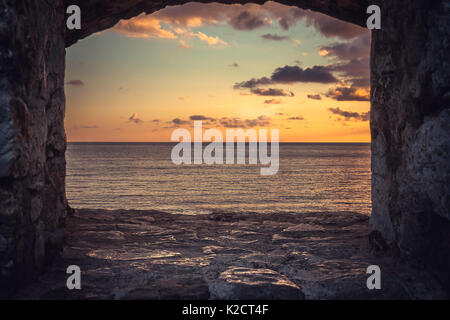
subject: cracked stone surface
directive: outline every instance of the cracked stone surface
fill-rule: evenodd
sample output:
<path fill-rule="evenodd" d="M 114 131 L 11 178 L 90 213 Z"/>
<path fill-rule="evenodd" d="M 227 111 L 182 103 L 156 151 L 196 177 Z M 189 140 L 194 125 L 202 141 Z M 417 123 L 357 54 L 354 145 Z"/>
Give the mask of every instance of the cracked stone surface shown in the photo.
<path fill-rule="evenodd" d="M 67 236 L 62 254 L 35 283 L 15 294 L 16 299 L 302 299 L 387 299 L 446 298 L 446 294 L 435 279 L 428 273 L 403 261 L 370 253 L 368 241 L 368 217 L 351 212 L 335 213 L 283 214 L 249 214 L 217 213 L 196 216 L 176 215 L 153 211 L 127 211 L 79 210 L 75 215 L 67 217 Z M 382 272 L 382 290 L 368 290 L 366 286 L 366 268 L 373 264 L 379 265 Z M 82 289 L 70 291 L 66 287 L 66 268 L 72 264 L 80 266 Z"/>

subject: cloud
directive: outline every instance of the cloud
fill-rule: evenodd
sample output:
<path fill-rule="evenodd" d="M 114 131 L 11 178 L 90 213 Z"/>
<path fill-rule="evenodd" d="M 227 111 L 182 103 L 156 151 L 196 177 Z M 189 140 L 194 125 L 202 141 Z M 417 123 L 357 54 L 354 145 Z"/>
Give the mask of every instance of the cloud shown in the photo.
<path fill-rule="evenodd" d="M 171 123 L 175 125 L 180 125 L 189 124 L 190 122 L 191 121 L 184 120 L 178 119 L 180 118 L 176 118 L 172 120 Z"/>
<path fill-rule="evenodd" d="M 266 89 L 260 88 L 254 88 L 250 90 L 253 94 L 261 96 L 284 96 L 293 97 L 294 95 L 294 93 L 290 91 L 287 91 L 283 89 L 271 88 Z"/>
<path fill-rule="evenodd" d="M 337 87 L 329 90 L 325 95 L 330 98 L 337 101 L 370 101 L 370 94 L 368 89 L 353 87 L 341 87 Z"/>
<path fill-rule="evenodd" d="M 244 30 L 248 31 L 265 26 L 267 26 L 271 24 L 269 19 L 265 19 L 265 18 L 259 15 L 252 13 L 248 11 L 243 11 L 237 15 L 233 17 L 229 20 L 229 24 L 236 30 Z"/>
<path fill-rule="evenodd" d="M 320 13 L 316 12 L 309 11 L 305 16 L 307 26 L 313 26 L 317 31 L 323 35 L 328 38 L 334 37 L 347 40 L 355 38 L 367 32 L 365 28 L 330 17 Z"/>
<path fill-rule="evenodd" d="M 192 115 L 188 118 L 193 121 L 197 120 L 208 121 L 215 121 L 216 119 L 209 117 L 207 117 L 203 115 Z"/>
<path fill-rule="evenodd" d="M 274 82 L 270 79 L 266 77 L 262 77 L 264 78 L 258 78 L 260 79 L 253 78 L 247 81 L 239 82 L 241 83 L 237 83 L 232 87 L 235 89 L 244 89 L 242 88 L 251 89 L 261 85 L 269 85 L 273 83 Z"/>
<path fill-rule="evenodd" d="M 222 127 L 229 128 L 246 128 L 261 127 L 265 127 L 270 126 L 271 122 L 270 118 L 262 115 L 255 119 L 249 119 L 231 118 L 225 117 L 221 118 L 219 123 Z"/>
<path fill-rule="evenodd" d="M 223 40 L 216 36 L 209 36 L 201 32 L 196 32 L 190 31 L 190 27 L 200 26 L 204 24 L 204 21 L 199 21 L 193 17 L 180 25 L 179 21 L 174 20 L 169 16 L 155 14 L 149 15 L 142 14 L 130 20 L 122 20 L 114 26 L 112 30 L 128 37 L 137 38 L 160 39 L 167 39 L 178 40 L 179 47 L 184 48 L 190 48 L 191 46 L 187 41 L 195 38 L 206 43 L 211 46 L 220 47 L 224 47 L 228 44 Z M 162 24 L 165 24 L 167 29 L 162 28 Z"/>
<path fill-rule="evenodd" d="M 142 14 L 130 20 L 121 20 L 114 26 L 113 30 L 116 32 L 132 38 L 155 38 L 172 39 L 176 39 L 179 37 L 172 31 L 163 29 L 161 26 L 162 21 L 155 17 L 151 15 Z"/>
<path fill-rule="evenodd" d="M 336 108 L 327 108 L 329 109 L 327 110 L 336 115 L 343 117 L 345 121 L 353 120 L 360 121 L 369 121 L 370 119 L 370 112 L 361 113 L 348 111 L 342 110 L 338 107 Z"/>
<path fill-rule="evenodd" d="M 324 84 L 331 83 L 337 83 L 338 81 L 331 72 L 327 66 L 319 66 L 317 65 L 310 68 L 306 68 L 304 69 L 298 66 L 290 66 L 286 65 L 286 66 L 278 68 L 272 73 L 271 77 L 253 78 L 247 81 L 235 83 L 233 87 L 235 89 L 251 89 L 252 93 L 261 95 L 271 89 L 258 89 L 260 88 L 256 88 L 263 85 L 282 84 L 299 82 L 308 83 L 320 83 Z M 273 90 L 286 91 L 279 89 L 272 89 Z M 273 94 L 276 95 L 284 95 L 282 94 Z"/>
<path fill-rule="evenodd" d="M 182 39 L 183 40 L 179 40 L 179 47 L 184 49 L 191 48 L 191 45 L 184 40 Z"/>
<path fill-rule="evenodd" d="M 217 119 L 212 117 L 201 115 L 190 115 L 189 120 L 185 120 L 181 118 L 176 118 L 170 121 L 165 122 L 166 126 L 162 127 L 165 129 L 178 127 L 184 125 L 193 126 L 193 122 L 201 120 L 203 125 L 214 125 L 218 127 L 231 128 L 242 128 L 265 127 L 270 126 L 271 122 L 271 118 L 264 115 L 258 117 L 253 119 L 242 119 L 238 117 L 231 118 L 229 117 L 224 117 Z"/>
<path fill-rule="evenodd" d="M 331 64 L 329 67 L 348 83 L 358 87 L 369 87 L 370 69 L 369 70 L 370 62 L 370 44 L 371 42 L 370 33 L 366 33 L 361 36 L 348 42 L 340 43 L 335 43 L 331 45 L 319 47 L 319 53 L 320 55 L 328 58 Z"/>
<path fill-rule="evenodd" d="M 216 36 L 216 37 L 207 36 L 207 35 L 201 32 L 198 32 L 192 35 L 194 36 L 200 40 L 205 42 L 210 45 L 214 45 L 218 46 L 223 47 L 227 46 L 227 43 Z"/>
<path fill-rule="evenodd" d="M 81 80 L 72 80 L 67 82 L 66 81 L 66 85 L 74 86 L 78 87 L 83 86 L 85 85 L 83 81 Z"/>
<path fill-rule="evenodd" d="M 293 83 L 297 82 L 312 83 L 335 83 L 339 81 L 337 80 L 326 66 L 320 66 L 316 65 L 311 68 L 307 68 L 303 69 L 298 66 L 290 66 L 286 65 L 286 66 L 278 68 L 274 71 L 271 77 L 271 80 L 276 83 Z"/>
<path fill-rule="evenodd" d="M 143 122 L 145 122 L 139 118 L 137 113 L 135 113 L 131 115 L 128 120 L 129 122 L 133 122 L 137 124 L 139 124 Z"/>
<path fill-rule="evenodd" d="M 301 82 L 302 83 L 319 83 L 323 84 L 340 82 L 331 72 L 327 66 L 321 66 L 317 65 L 309 68 L 304 69 L 298 66 L 290 66 L 286 65 L 286 66 L 275 69 L 270 78 L 266 77 L 258 78 L 253 78 L 247 81 L 235 83 L 233 87 L 235 89 L 250 89 L 251 93 L 262 96 L 294 96 L 293 92 L 280 89 L 273 89 L 275 88 L 264 89 L 258 88 L 261 86 L 275 84 L 288 84 Z"/>
<path fill-rule="evenodd" d="M 286 120 L 294 120 L 299 121 L 304 120 L 304 117 L 303 116 L 300 116 L 296 117 L 291 117 Z"/>
<path fill-rule="evenodd" d="M 322 100 L 322 98 L 320 94 L 314 94 L 316 95 L 310 94 L 308 94 L 307 97 L 308 99 L 317 100 Z"/>
<path fill-rule="evenodd" d="M 149 15 L 142 14 L 129 20 L 121 20 L 112 30 L 128 37 L 153 39 L 157 38 L 177 40 L 181 48 L 188 48 L 192 46 L 186 41 L 194 36 L 210 45 L 223 45 L 224 41 L 215 37 L 207 36 L 191 31 L 195 28 L 207 26 L 215 26 L 227 24 L 234 29 L 247 31 L 270 26 L 276 23 L 283 29 L 287 30 L 294 26 L 300 21 L 305 21 L 307 26 L 311 26 L 326 37 L 332 37 L 342 39 L 354 39 L 366 31 L 365 29 L 319 13 L 290 6 L 283 5 L 275 2 L 268 1 L 262 5 L 254 4 L 241 5 L 237 4 L 229 5 L 214 3 L 205 4 L 192 2 L 187 4 L 170 6 Z"/>
<path fill-rule="evenodd" d="M 282 100 L 278 99 L 268 99 L 270 100 L 266 100 L 265 99 L 264 104 L 282 104 Z"/>
<path fill-rule="evenodd" d="M 351 60 L 357 58 L 365 57 L 369 57 L 370 53 L 370 45 L 371 43 L 370 32 L 368 32 L 351 41 L 331 44 L 331 45 L 319 47 L 319 51 L 320 55 L 329 57 L 333 57 L 344 60 Z"/>
<path fill-rule="evenodd" d="M 272 34 L 269 33 L 261 35 L 261 38 L 265 40 L 276 41 L 280 41 L 289 40 L 291 39 L 287 36 L 280 36 L 276 34 Z"/>

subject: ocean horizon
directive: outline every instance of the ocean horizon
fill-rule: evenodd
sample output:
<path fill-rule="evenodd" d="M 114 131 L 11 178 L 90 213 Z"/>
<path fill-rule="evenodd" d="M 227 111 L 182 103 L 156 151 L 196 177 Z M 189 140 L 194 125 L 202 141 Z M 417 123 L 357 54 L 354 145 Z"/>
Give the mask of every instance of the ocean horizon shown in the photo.
<path fill-rule="evenodd" d="M 370 157 L 370 143 L 280 143 L 279 162 L 279 172 L 272 176 L 260 176 L 260 165 L 205 165 L 174 165 L 171 160 L 171 151 L 176 142 L 68 142 L 66 188 L 69 204 L 75 208 L 104 209 L 155 210 L 179 214 L 206 214 L 219 211 L 231 212 L 278 213 L 322 212 L 349 211 L 369 215 L 371 209 L 370 194 L 371 188 Z"/>

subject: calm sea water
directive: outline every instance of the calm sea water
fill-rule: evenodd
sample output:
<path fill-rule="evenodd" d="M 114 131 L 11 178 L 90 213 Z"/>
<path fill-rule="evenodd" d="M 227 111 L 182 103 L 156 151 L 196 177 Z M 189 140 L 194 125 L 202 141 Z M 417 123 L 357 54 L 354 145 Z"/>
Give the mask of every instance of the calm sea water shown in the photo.
<path fill-rule="evenodd" d="M 176 166 L 171 161 L 170 154 L 174 144 L 166 143 L 69 143 L 67 154 L 67 195 L 71 206 L 75 208 L 132 209 L 154 209 L 172 213 L 201 214 L 219 210 L 237 212 L 282 212 L 353 211 L 365 214 L 370 214 L 371 175 L 370 170 L 370 144 L 280 144 L 280 168 L 278 174 L 271 176 L 261 176 L 259 165 L 186 165 Z"/>

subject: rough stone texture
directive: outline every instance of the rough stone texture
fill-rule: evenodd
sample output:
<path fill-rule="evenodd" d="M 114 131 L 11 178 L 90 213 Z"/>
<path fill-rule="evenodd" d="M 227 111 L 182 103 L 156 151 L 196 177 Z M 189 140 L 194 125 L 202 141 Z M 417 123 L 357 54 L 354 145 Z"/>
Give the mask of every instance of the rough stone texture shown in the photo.
<path fill-rule="evenodd" d="M 284 300 L 300 300 L 304 299 L 304 295 L 300 288 L 292 282 L 286 277 L 271 269 L 263 268 L 230 267 L 220 274 L 217 279 L 212 280 L 209 287 L 212 296 L 218 299 L 239 300 L 271 300 L 275 299 Z"/>
<path fill-rule="evenodd" d="M 0 0 L 0 236 L 0 292 L 11 288 L 10 281 L 16 283 L 31 279 L 44 265 L 46 256 L 57 250 L 60 244 L 49 241 L 55 231 L 62 227 L 66 210 L 65 189 L 65 160 L 64 156 L 66 145 L 63 122 L 65 106 L 64 85 L 65 53 L 64 31 L 61 27 L 64 18 L 60 13 L 63 8 L 62 1 L 52 1 L 51 5 L 45 1 L 16 1 Z"/>
<path fill-rule="evenodd" d="M 76 214 L 67 218 L 67 238 L 63 253 L 38 281 L 23 289 L 15 295 L 15 299 L 253 299 L 442 299 L 449 297 L 430 273 L 394 258 L 369 252 L 368 216 L 350 212 L 283 214 L 250 214 L 216 213 L 198 216 L 176 215 L 153 211 L 135 211 L 79 210 Z M 66 267 L 73 264 L 80 266 L 82 290 L 68 290 L 66 286 Z M 381 290 L 368 290 L 366 268 L 373 264 L 379 265 L 382 271 Z"/>
<path fill-rule="evenodd" d="M 449 58 L 450 0 L 422 0 L 406 1 L 384 0 L 373 1 L 335 0 L 284 0 L 280 2 L 318 11 L 360 25 L 365 25 L 367 4 L 378 3 L 382 9 L 382 30 L 373 32 L 371 69 L 372 79 L 372 109 L 371 113 L 373 189 L 373 209 L 370 238 L 375 246 L 382 248 L 397 248 L 403 253 L 433 267 L 450 288 L 448 271 L 450 267 L 449 152 L 449 133 L 450 68 Z M 64 48 L 93 33 L 111 27 L 121 18 L 129 18 L 145 11 L 149 13 L 168 5 L 188 2 L 181 0 L 172 1 L 134 0 L 115 1 L 97 0 L 0 0 L 0 242 L 0 283 L 2 288 L 10 288 L 4 283 L 15 279 L 26 280 L 42 268 L 45 258 L 56 252 L 63 238 L 63 223 L 67 208 L 64 186 L 65 166 L 64 99 Z M 67 31 L 65 27 L 65 11 L 68 4 L 81 5 L 83 27 L 81 31 Z M 226 3 L 264 2 L 221 0 Z"/>
<path fill-rule="evenodd" d="M 372 157 L 372 198 L 371 237 L 378 246 L 398 249 L 404 254 L 417 258 L 437 271 L 450 288 L 450 180 L 450 1 L 427 1 L 384 1 L 383 6 L 383 27 L 381 31 L 373 32 L 371 68 L 372 103 L 371 109 Z"/>

